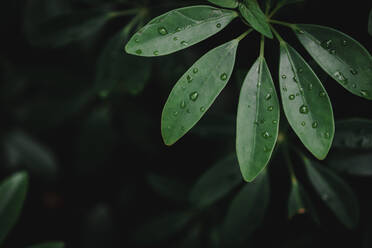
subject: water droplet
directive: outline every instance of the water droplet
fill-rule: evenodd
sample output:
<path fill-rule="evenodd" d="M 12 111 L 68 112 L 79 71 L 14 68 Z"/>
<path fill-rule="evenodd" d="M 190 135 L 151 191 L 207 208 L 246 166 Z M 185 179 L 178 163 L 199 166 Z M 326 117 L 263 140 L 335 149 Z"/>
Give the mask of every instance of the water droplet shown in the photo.
<path fill-rule="evenodd" d="M 305 32 L 303 30 L 299 29 L 297 29 L 297 32 L 300 34 L 304 34 Z"/>
<path fill-rule="evenodd" d="M 181 85 L 181 87 L 184 91 L 186 88 L 186 86 L 185 85 Z"/>
<path fill-rule="evenodd" d="M 265 121 L 265 119 L 261 119 L 260 122 L 262 125 Z"/>
<path fill-rule="evenodd" d="M 287 76 L 283 74 L 281 77 L 283 78 L 281 79 L 286 79 L 287 77 Z"/>
<path fill-rule="evenodd" d="M 266 100 L 270 100 L 272 96 L 270 93 L 268 93 L 265 98 Z"/>
<path fill-rule="evenodd" d="M 269 152 L 270 150 L 266 145 L 264 148 L 264 152 Z"/>
<path fill-rule="evenodd" d="M 320 97 L 325 97 L 326 95 L 327 94 L 323 91 L 322 90 L 319 94 Z"/>
<path fill-rule="evenodd" d="M 178 114 L 178 111 L 174 111 L 173 114 L 175 116 L 179 115 Z"/>
<path fill-rule="evenodd" d="M 342 44 L 343 46 L 347 46 L 348 44 L 349 43 L 345 40 L 342 40 Z"/>
<path fill-rule="evenodd" d="M 221 24 L 219 23 L 217 23 L 216 26 L 217 28 L 221 28 Z"/>
<path fill-rule="evenodd" d="M 196 101 L 199 95 L 198 92 L 194 91 L 196 92 L 192 92 L 189 96 L 190 100 L 195 101 Z"/>
<path fill-rule="evenodd" d="M 224 81 L 227 80 L 227 75 L 228 74 L 224 73 L 222 75 L 221 73 L 220 79 Z"/>
<path fill-rule="evenodd" d="M 181 41 L 180 45 L 181 44 L 183 46 L 188 46 L 188 42 L 184 41 Z"/>
<path fill-rule="evenodd" d="M 170 131 L 171 127 L 172 126 L 167 126 L 167 130 L 168 128 Z"/>
<path fill-rule="evenodd" d="M 201 112 L 205 112 L 205 107 L 201 107 L 200 110 Z"/>
<path fill-rule="evenodd" d="M 285 87 L 282 88 L 284 92 L 287 92 L 287 88 Z"/>
<path fill-rule="evenodd" d="M 302 105 L 301 107 L 300 105 L 299 112 L 303 114 L 307 114 L 309 111 L 308 107 L 306 105 Z"/>
<path fill-rule="evenodd" d="M 298 71 L 298 73 L 302 73 L 303 72 L 303 68 L 299 68 Z"/>
<path fill-rule="evenodd" d="M 270 136 L 269 132 L 266 131 L 262 133 L 262 136 L 266 139 L 270 137 Z"/>
<path fill-rule="evenodd" d="M 357 74 L 357 70 L 356 70 L 353 68 L 350 69 L 351 74 L 356 75 Z"/>
<path fill-rule="evenodd" d="M 352 85 L 353 88 L 356 88 L 357 86 L 354 82 Z"/>
<path fill-rule="evenodd" d="M 360 94 L 365 97 L 368 96 L 368 91 L 366 90 L 360 90 Z"/>
<path fill-rule="evenodd" d="M 261 85 L 261 82 L 258 82 L 256 86 L 257 86 L 258 89 Z"/>
<path fill-rule="evenodd" d="M 312 124 L 313 129 L 314 128 L 317 128 L 318 126 L 318 122 L 316 121 L 315 120 Z"/>
<path fill-rule="evenodd" d="M 186 78 L 188 83 L 191 83 L 193 79 L 192 76 L 188 75 L 187 76 Z"/>
<path fill-rule="evenodd" d="M 272 111 L 273 110 L 273 106 L 269 106 L 267 109 L 268 111 Z"/>
<path fill-rule="evenodd" d="M 297 81 L 297 79 L 294 75 L 293 79 L 296 83 Z"/>
<path fill-rule="evenodd" d="M 312 90 L 313 88 L 313 84 L 309 83 L 308 86 L 308 90 Z"/>
<path fill-rule="evenodd" d="M 258 126 L 260 124 L 258 123 L 260 122 L 256 121 L 253 123 Z"/>
<path fill-rule="evenodd" d="M 193 71 L 194 74 L 198 73 L 198 68 L 194 68 Z"/>
<path fill-rule="evenodd" d="M 329 132 L 325 132 L 324 135 L 325 138 L 328 139 L 330 138 L 330 133 Z"/>
<path fill-rule="evenodd" d="M 302 96 L 304 93 L 304 91 L 302 87 L 301 88 L 300 86 L 299 91 Z"/>
<path fill-rule="evenodd" d="M 323 41 L 321 44 L 322 47 L 327 49 L 331 47 L 332 43 L 332 40 L 325 40 L 327 41 Z"/>
<path fill-rule="evenodd" d="M 139 55 L 142 54 L 142 50 L 140 49 L 136 50 L 135 53 Z"/>
<path fill-rule="evenodd" d="M 183 110 L 186 106 L 186 103 L 187 102 L 183 101 L 180 103 L 180 106 Z"/>
<path fill-rule="evenodd" d="M 341 72 L 337 71 L 333 74 L 334 76 L 335 77 L 344 84 L 347 84 L 347 80 L 343 74 Z"/>
<path fill-rule="evenodd" d="M 178 40 L 178 37 L 174 37 L 173 40 L 176 41 Z"/>
<path fill-rule="evenodd" d="M 277 120 L 273 120 L 272 122 L 273 124 L 277 124 L 279 122 Z"/>
<path fill-rule="evenodd" d="M 303 120 L 301 123 L 302 126 L 305 126 L 306 124 L 305 120 L 304 122 Z"/>
<path fill-rule="evenodd" d="M 191 113 L 190 109 L 187 109 L 186 111 L 187 113 Z"/>
<path fill-rule="evenodd" d="M 159 53 L 156 49 L 153 53 L 155 56 L 159 55 Z"/>
<path fill-rule="evenodd" d="M 295 99 L 295 95 L 294 94 L 290 94 L 292 95 L 289 95 L 288 99 L 289 97 L 289 100 L 294 100 Z"/>
<path fill-rule="evenodd" d="M 296 93 L 296 96 L 299 96 L 300 94 L 301 93 Z"/>
<path fill-rule="evenodd" d="M 335 53 L 336 55 L 336 50 L 334 49 L 330 49 L 329 52 L 334 55 Z"/>
<path fill-rule="evenodd" d="M 176 30 L 176 32 L 180 32 L 182 29 L 183 28 L 177 27 Z"/>
<path fill-rule="evenodd" d="M 159 34 L 164 35 L 168 34 L 168 30 L 167 32 L 166 28 L 162 27 L 159 27 L 158 30 Z"/>
<path fill-rule="evenodd" d="M 140 39 L 139 41 L 139 38 L 135 38 L 135 42 L 138 43 L 139 43 Z"/>

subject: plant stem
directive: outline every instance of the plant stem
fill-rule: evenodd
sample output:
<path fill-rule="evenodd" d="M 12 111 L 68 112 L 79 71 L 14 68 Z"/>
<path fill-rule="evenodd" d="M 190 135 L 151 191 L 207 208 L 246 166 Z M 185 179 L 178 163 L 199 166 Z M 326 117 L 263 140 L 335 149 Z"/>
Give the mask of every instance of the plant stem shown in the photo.
<path fill-rule="evenodd" d="M 282 25 L 290 28 L 294 28 L 295 25 L 290 23 L 281 21 L 275 20 L 270 19 L 269 22 Z"/>
<path fill-rule="evenodd" d="M 239 42 L 246 37 L 249 33 L 253 31 L 253 29 L 250 29 L 246 31 L 240 35 L 240 36 L 236 38 Z"/>
<path fill-rule="evenodd" d="M 262 34 L 261 36 L 260 45 L 260 52 L 259 56 L 260 58 L 264 58 L 265 41 L 265 38 Z"/>
<path fill-rule="evenodd" d="M 271 24 L 270 26 L 276 38 L 279 40 L 280 44 L 286 44 L 286 43 L 282 37 L 280 35 Z"/>
<path fill-rule="evenodd" d="M 290 158 L 288 144 L 286 143 L 284 144 L 282 149 L 285 161 L 288 167 L 292 183 L 298 182 L 294 172 L 292 160 Z"/>
<path fill-rule="evenodd" d="M 268 16 L 269 20 L 273 15 L 275 15 L 277 11 L 281 9 L 282 5 L 277 5 L 274 9 Z"/>
<path fill-rule="evenodd" d="M 145 15 L 147 14 L 147 10 L 145 9 L 141 9 L 143 10 L 140 10 L 138 14 L 133 18 L 132 19 L 125 27 L 123 30 L 124 30 L 124 32 L 128 33 L 129 35 L 129 33 L 138 22 L 142 20 Z"/>
<path fill-rule="evenodd" d="M 138 8 L 133 8 L 135 9 L 131 9 L 119 11 L 112 12 L 110 13 L 110 17 L 113 18 L 125 16 L 132 15 L 139 13 L 142 10 Z"/>

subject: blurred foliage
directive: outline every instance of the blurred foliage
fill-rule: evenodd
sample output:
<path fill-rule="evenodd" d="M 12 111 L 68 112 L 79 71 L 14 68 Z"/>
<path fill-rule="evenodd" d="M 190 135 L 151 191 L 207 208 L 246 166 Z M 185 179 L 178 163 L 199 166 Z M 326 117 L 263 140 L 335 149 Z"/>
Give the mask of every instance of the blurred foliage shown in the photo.
<path fill-rule="evenodd" d="M 280 130 L 288 142 L 294 171 L 307 197 L 305 208 L 309 202 L 316 211 L 316 219 L 310 210 L 288 219 L 288 201 L 292 186 L 287 167 L 288 163 L 281 148 L 275 153 L 266 172 L 250 184 L 244 184 L 240 176 L 234 152 L 236 102 L 242 77 L 254 60 L 258 52 L 257 42 L 249 43 L 239 51 L 246 56 L 238 58 L 232 81 L 194 130 L 175 146 L 166 148 L 160 136 L 160 112 L 172 85 L 205 50 L 227 41 L 224 33 L 239 34 L 244 27 L 238 21 L 210 40 L 170 56 L 151 59 L 140 59 L 124 54 L 124 45 L 127 37 L 152 18 L 171 9 L 194 4 L 209 4 L 205 1 L 165 0 L 152 1 L 100 0 L 14 0 L 2 2 L 0 23 L 3 33 L 0 49 L 0 114 L 1 118 L 0 141 L 0 196 L 0 240 L 7 234 L 2 247 L 30 247 L 55 248 L 64 247 L 63 243 L 50 241 L 63 241 L 67 247 L 211 247 L 371 247 L 371 212 L 372 202 L 366 189 L 371 188 L 372 163 L 370 122 L 372 118 L 370 102 L 350 95 L 325 76 L 324 83 L 333 101 L 335 120 L 343 120 L 336 124 L 335 142 L 328 157 L 322 163 L 328 172 L 349 186 L 359 203 L 360 218 L 355 230 L 348 230 L 339 223 L 329 204 L 317 196 L 320 188 L 312 187 L 301 156 L 296 155 L 300 143 L 289 129 Z M 293 22 L 326 24 L 338 28 L 356 38 L 370 50 L 371 39 L 366 28 L 371 5 L 368 0 L 352 4 L 339 2 L 336 12 L 332 2 L 317 1 L 302 2 L 278 13 L 278 17 Z M 267 48 L 269 66 L 277 66 L 276 55 L 277 43 L 273 40 Z M 9 183 L 20 175 L 29 178 L 28 187 Z M 344 17 L 354 12 L 352 20 Z M 257 41 L 258 36 L 251 36 L 252 40 Z M 140 13 L 142 20 L 134 18 Z"/>

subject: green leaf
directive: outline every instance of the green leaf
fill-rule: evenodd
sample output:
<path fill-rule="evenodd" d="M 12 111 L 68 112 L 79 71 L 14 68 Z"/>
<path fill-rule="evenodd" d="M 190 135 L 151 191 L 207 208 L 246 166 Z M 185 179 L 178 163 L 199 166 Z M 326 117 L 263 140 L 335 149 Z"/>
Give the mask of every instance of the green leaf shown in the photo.
<path fill-rule="evenodd" d="M 172 212 L 165 214 L 156 217 L 139 228 L 136 233 L 135 236 L 136 241 L 142 244 L 148 244 L 155 245 L 153 244 L 171 237 L 182 230 L 189 222 L 193 216 L 189 211 L 180 211 L 178 212 Z"/>
<path fill-rule="evenodd" d="M 153 173 L 151 173 L 146 176 L 147 181 L 151 187 L 153 191 L 154 191 L 158 194 L 166 198 L 168 198 L 172 200 L 176 200 L 180 202 L 184 202 L 185 200 L 185 196 L 188 192 L 187 193 L 186 185 L 179 180 L 178 178 L 161 176 Z"/>
<path fill-rule="evenodd" d="M 327 159 L 327 164 L 333 169 L 346 174 L 357 176 L 372 176 L 372 152 L 365 153 L 348 151 L 349 152 L 336 151 L 330 154 Z"/>
<path fill-rule="evenodd" d="M 346 89 L 352 93 L 367 99 L 372 99 L 372 58 L 368 51 L 358 42 L 349 36 L 334 29 L 322 26 L 307 24 L 298 24 L 293 27 L 298 38 L 302 44 L 314 59 L 329 75 Z"/>
<path fill-rule="evenodd" d="M 212 104 L 227 83 L 232 73 L 235 61 L 236 53 L 239 41 L 235 39 L 209 51 L 191 66 L 187 72 L 181 77 L 173 88 L 169 96 L 162 112 L 161 129 L 164 142 L 168 145 L 172 145 L 192 128 L 200 119 Z"/>
<path fill-rule="evenodd" d="M 3 242 L 8 233 L 13 227 L 16 223 L 21 212 L 26 195 L 28 184 L 28 177 L 27 173 L 23 172 L 19 172 L 9 177 L 1 183 L 0 188 L 0 244 Z"/>
<path fill-rule="evenodd" d="M 189 199 L 192 204 L 201 208 L 208 206 L 213 204 L 225 196 L 230 192 L 242 182 L 235 154 L 230 155 L 219 162 L 208 170 L 200 177 L 191 190 Z"/>
<path fill-rule="evenodd" d="M 48 20 L 41 24 L 37 32 L 38 42 L 42 45 L 54 47 L 58 47 L 66 45 L 75 41 L 83 40 L 87 38 L 99 30 L 107 21 L 111 19 L 114 15 L 108 12 L 104 12 L 95 10 L 90 10 L 83 12 L 66 14 L 54 17 Z"/>
<path fill-rule="evenodd" d="M 303 214 L 307 212 L 309 213 L 309 214 L 313 219 L 316 223 L 319 223 L 319 220 L 314 208 L 307 193 L 301 183 L 300 183 L 296 180 L 292 182 L 292 186 L 288 201 L 288 215 L 290 219 L 297 214 Z"/>
<path fill-rule="evenodd" d="M 244 180 L 251 182 L 265 167 L 269 161 L 276 143 L 279 127 L 279 116 L 280 112 L 278 99 L 270 72 L 265 60 L 263 57 L 259 57 L 248 72 L 242 86 L 240 93 L 237 116 L 236 143 L 236 151 L 240 167 Z"/>
<path fill-rule="evenodd" d="M 351 229 L 355 228 L 358 222 L 359 216 L 359 208 L 357 199 L 350 187 L 344 181 L 344 180 L 330 170 L 319 164 L 304 157 L 304 161 L 309 178 L 313 186 L 323 201 L 333 212 L 342 224 L 343 223 L 347 228 Z"/>
<path fill-rule="evenodd" d="M 368 28 L 368 32 L 372 37 L 372 9 L 371 9 L 369 15 Z"/>
<path fill-rule="evenodd" d="M 281 43 L 280 48 L 280 68 L 279 68 L 281 95 L 284 111 L 290 125 L 305 146 L 313 155 L 319 159 L 325 158 L 331 146 L 334 134 L 334 123 L 332 107 L 328 96 L 322 84 L 311 68 L 299 54 L 289 45 L 285 43 Z"/>
<path fill-rule="evenodd" d="M 150 77 L 151 71 L 151 62 L 134 56 L 131 56 L 124 52 L 123 47 L 122 47 L 129 39 L 127 30 L 123 29 L 119 33 L 112 37 L 103 50 L 99 58 L 96 68 L 97 72 L 95 82 L 96 91 L 100 93 L 103 96 L 107 96 L 114 88 L 118 88 L 123 91 L 133 95 L 139 94 L 144 88 Z M 141 71 L 137 71 L 140 67 Z"/>
<path fill-rule="evenodd" d="M 149 57 L 155 56 L 166 55 L 186 48 L 208 38 L 209 37 L 220 31 L 230 23 L 234 19 L 238 16 L 237 12 L 232 10 L 215 8 L 210 6 L 199 5 L 201 6 L 194 6 L 177 9 L 168 12 L 151 20 L 149 23 L 132 36 L 125 48 L 126 52 L 130 54 Z"/>
<path fill-rule="evenodd" d="M 244 0 L 243 3 L 239 3 L 239 10 L 242 16 L 246 22 L 247 22 L 256 30 L 267 37 L 272 39 L 273 37 L 270 27 L 267 21 L 267 19 L 265 15 L 262 11 L 259 5 L 256 0 Z"/>
<path fill-rule="evenodd" d="M 336 122 L 336 128 L 337 132 L 334 138 L 333 147 L 340 148 L 363 149 L 372 149 L 372 120 L 362 119 L 350 119 Z"/>
<path fill-rule="evenodd" d="M 30 246 L 27 248 L 64 248 L 65 246 L 63 242 L 47 242 L 49 243 L 44 243 L 36 245 Z"/>
<path fill-rule="evenodd" d="M 225 8 L 237 8 L 239 3 L 238 4 L 238 0 L 207 0 L 210 2 L 218 6 Z"/>
<path fill-rule="evenodd" d="M 226 247 L 236 247 L 247 239 L 253 231 L 260 226 L 265 216 L 267 207 L 268 206 L 270 193 L 269 180 L 266 169 L 251 183 L 247 183 L 239 192 L 233 200 L 229 208 L 222 227 L 222 234 L 223 240 L 228 246 Z"/>

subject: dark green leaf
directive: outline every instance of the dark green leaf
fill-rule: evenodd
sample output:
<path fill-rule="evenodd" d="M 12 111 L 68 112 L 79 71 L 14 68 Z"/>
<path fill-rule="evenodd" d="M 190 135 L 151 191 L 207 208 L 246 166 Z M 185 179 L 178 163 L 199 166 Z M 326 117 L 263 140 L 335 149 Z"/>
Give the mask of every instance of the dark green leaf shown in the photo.
<path fill-rule="evenodd" d="M 111 38 L 102 52 L 99 58 L 96 69 L 97 72 L 95 82 L 96 91 L 97 91 L 103 96 L 107 96 L 114 88 L 118 88 L 123 91 L 135 95 L 141 92 L 144 88 L 150 77 L 151 69 L 151 63 L 149 60 L 143 59 L 133 56 L 131 56 L 124 52 L 123 44 L 127 43 L 129 31 L 124 29 L 118 33 L 118 34 Z M 137 71 L 140 67 L 141 71 Z"/>
<path fill-rule="evenodd" d="M 27 248 L 64 248 L 65 246 L 63 242 L 47 242 L 49 243 L 44 243 L 36 245 L 30 246 Z"/>
<path fill-rule="evenodd" d="M 239 3 L 239 10 L 241 14 L 245 21 L 246 21 L 256 30 L 269 38 L 273 38 L 273 36 L 265 15 L 262 11 L 259 5 L 256 0 L 244 0 L 243 3 Z"/>
<path fill-rule="evenodd" d="M 235 155 L 230 155 L 219 162 L 204 173 L 198 180 L 192 189 L 190 195 L 190 202 L 196 206 L 201 207 L 205 207 L 213 204 L 225 196 L 230 192 L 238 185 L 242 182 L 240 173 L 238 167 L 238 163 Z"/>
<path fill-rule="evenodd" d="M 368 32 L 372 37 L 372 9 L 371 9 L 369 15 L 368 28 Z"/>
<path fill-rule="evenodd" d="M 175 212 L 164 214 L 155 218 L 138 229 L 135 235 L 135 239 L 142 244 L 149 244 L 154 245 L 154 243 L 164 240 L 181 231 L 188 223 L 192 217 L 192 213 L 186 211 L 181 212 Z"/>
<path fill-rule="evenodd" d="M 319 159 L 325 158 L 331 146 L 334 134 L 334 123 L 332 107 L 328 96 L 322 84 L 310 67 L 300 55 L 292 47 L 285 43 L 281 43 L 280 50 L 280 67 L 279 69 L 281 94 L 284 111 L 290 125 L 305 146 L 313 155 Z"/>
<path fill-rule="evenodd" d="M 336 152 L 330 154 L 327 159 L 327 164 L 334 169 L 343 173 L 358 176 L 372 176 L 372 152 L 364 153 L 347 151 L 349 152 L 334 151 Z"/>
<path fill-rule="evenodd" d="M 358 42 L 349 36 L 334 29 L 322 26 L 307 24 L 299 24 L 294 26 L 294 31 L 302 44 L 314 59 L 329 75 L 346 89 L 352 93 L 367 99 L 372 99 L 372 58 L 368 51 Z"/>
<path fill-rule="evenodd" d="M 21 212 L 26 195 L 28 184 L 28 175 L 24 172 L 18 172 L 11 176 L 1 183 L 0 188 L 0 244 L 3 242 L 8 233 L 13 227 L 16 223 Z"/>
<path fill-rule="evenodd" d="M 214 8 L 214 7 L 200 5 L 202 6 L 194 6 L 176 9 L 159 16 L 152 20 L 145 26 L 141 29 L 130 39 L 125 48 L 126 52 L 130 54 L 149 57 L 154 56 L 166 55 L 186 48 L 199 42 L 211 36 L 220 31 L 230 23 L 234 19 L 239 15 L 236 12 L 232 10 Z"/>
<path fill-rule="evenodd" d="M 304 161 L 309 178 L 313 186 L 323 201 L 333 212 L 339 220 L 342 223 L 349 229 L 355 228 L 358 222 L 359 216 L 359 210 L 358 201 L 356 197 L 350 187 L 350 186 L 345 183 L 344 180 L 330 170 L 319 164 L 304 157 Z"/>
<path fill-rule="evenodd" d="M 212 104 L 227 83 L 232 73 L 235 61 L 236 53 L 239 41 L 235 39 L 210 51 L 200 58 L 178 81 L 172 90 L 163 109 L 161 123 L 161 128 L 162 134 L 165 144 L 172 145 L 192 128 L 200 119 Z"/>
<path fill-rule="evenodd" d="M 265 167 L 269 161 L 276 143 L 279 127 L 279 116 L 280 112 L 278 99 L 271 75 L 265 60 L 263 57 L 259 57 L 251 68 L 247 74 L 241 89 L 240 93 L 237 116 L 236 143 L 236 151 L 242 175 L 245 180 L 249 182 L 253 180 Z"/>
<path fill-rule="evenodd" d="M 269 201 L 270 192 L 269 179 L 265 169 L 252 183 L 247 183 L 240 191 L 233 200 L 230 206 L 222 227 L 222 233 L 223 241 L 230 247 L 236 247 L 247 239 L 253 231 L 260 226 L 264 218 Z"/>
<path fill-rule="evenodd" d="M 350 119 L 336 122 L 336 129 L 337 131 L 334 138 L 333 147 L 340 148 L 364 149 L 372 149 L 372 121 L 364 119 Z"/>
<path fill-rule="evenodd" d="M 42 45 L 54 47 L 58 47 L 66 45 L 72 42 L 81 40 L 85 39 L 90 36 L 96 32 L 109 20 L 115 16 L 112 13 L 99 11 L 93 10 L 95 11 L 88 11 L 77 13 L 66 14 L 54 17 L 48 20 L 41 24 L 37 32 L 38 42 Z"/>
<path fill-rule="evenodd" d="M 221 7 L 226 8 L 237 8 L 238 6 L 238 0 L 207 0 L 210 2 Z"/>

